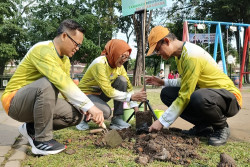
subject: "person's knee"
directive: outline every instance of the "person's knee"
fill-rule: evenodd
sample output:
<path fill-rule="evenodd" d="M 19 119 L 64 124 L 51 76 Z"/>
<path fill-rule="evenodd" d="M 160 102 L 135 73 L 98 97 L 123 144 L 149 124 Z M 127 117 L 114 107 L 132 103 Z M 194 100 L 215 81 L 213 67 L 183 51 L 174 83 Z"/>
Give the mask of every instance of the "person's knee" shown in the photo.
<path fill-rule="evenodd" d="M 42 78 L 41 77 L 38 81 L 39 85 L 39 90 L 42 92 L 46 92 L 44 91 L 49 92 L 51 92 L 49 93 L 54 92 L 57 94 L 59 92 L 57 88 L 45 77 Z"/>
<path fill-rule="evenodd" d="M 123 85 L 127 87 L 127 81 L 125 77 L 123 76 L 118 76 L 116 80 L 116 82 L 118 82 L 121 87 Z"/>
<path fill-rule="evenodd" d="M 127 81 L 125 77 L 123 76 L 118 76 L 112 85 L 115 89 L 122 91 L 126 91 L 127 89 Z"/>
<path fill-rule="evenodd" d="M 164 87 L 161 92 L 160 95 L 161 100 L 165 105 L 170 106 L 175 99 L 176 99 L 178 95 L 178 90 L 177 90 L 172 90 L 176 88 L 166 87 Z M 176 91 L 177 91 L 177 93 L 175 92 Z"/>
<path fill-rule="evenodd" d="M 121 76 L 118 76 L 116 80 L 118 80 L 118 81 L 127 83 L 127 81 L 125 77 L 120 75 Z"/>
<path fill-rule="evenodd" d="M 206 99 L 206 93 L 201 89 L 200 89 L 196 91 L 191 95 L 189 104 L 193 110 L 197 110 L 201 111 L 206 110 L 207 105 L 208 101 Z M 210 103 L 209 105 L 211 105 Z"/>
<path fill-rule="evenodd" d="M 102 106 L 101 111 L 102 109 L 103 113 L 104 119 L 107 119 L 111 116 L 112 112 L 111 108 L 107 105 L 108 106 Z"/>
<path fill-rule="evenodd" d="M 170 92 L 167 90 L 171 89 L 169 87 L 165 87 L 161 90 L 160 97 L 163 98 L 168 96 L 168 92 Z"/>

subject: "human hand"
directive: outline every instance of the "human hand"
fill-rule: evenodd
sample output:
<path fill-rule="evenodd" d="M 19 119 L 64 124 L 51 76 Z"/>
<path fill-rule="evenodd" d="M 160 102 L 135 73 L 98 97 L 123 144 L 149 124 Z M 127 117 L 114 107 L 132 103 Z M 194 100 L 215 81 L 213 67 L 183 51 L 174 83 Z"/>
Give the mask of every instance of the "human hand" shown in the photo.
<path fill-rule="evenodd" d="M 89 122 L 91 119 L 91 114 L 88 112 L 83 113 L 85 114 L 85 116 L 84 121 Z"/>
<path fill-rule="evenodd" d="M 137 107 L 135 107 L 133 108 L 135 113 L 139 111 L 139 108 Z"/>
<path fill-rule="evenodd" d="M 86 115 L 86 117 L 87 115 L 86 120 L 88 119 L 89 120 L 91 118 L 93 122 L 94 122 L 100 126 L 101 128 L 101 126 L 104 121 L 104 119 L 103 112 L 95 106 L 91 107 L 87 112 Z"/>
<path fill-rule="evenodd" d="M 159 122 L 161 121 L 157 120 L 149 127 L 149 132 L 156 131 L 158 131 L 162 129 L 163 127 L 163 125 Z"/>
<path fill-rule="evenodd" d="M 144 92 L 144 87 L 142 90 L 138 92 L 131 95 L 131 100 L 134 101 L 141 101 L 139 102 L 143 101 L 146 101 L 147 99 L 147 95 L 145 91 Z"/>
<path fill-rule="evenodd" d="M 149 85 L 162 86 L 164 85 L 164 80 L 156 77 L 154 76 L 147 76 L 145 77 L 146 79 L 146 83 L 151 84 Z"/>

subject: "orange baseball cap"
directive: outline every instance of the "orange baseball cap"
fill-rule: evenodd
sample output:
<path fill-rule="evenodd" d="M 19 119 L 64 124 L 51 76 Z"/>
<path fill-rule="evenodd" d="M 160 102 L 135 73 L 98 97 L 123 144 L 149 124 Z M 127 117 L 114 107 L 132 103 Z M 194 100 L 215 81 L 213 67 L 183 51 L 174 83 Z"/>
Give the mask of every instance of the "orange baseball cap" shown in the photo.
<path fill-rule="evenodd" d="M 161 26 L 157 26 L 153 28 L 152 27 L 152 31 L 151 29 L 148 39 L 149 43 L 149 50 L 147 54 L 147 56 L 151 55 L 155 49 L 155 48 L 157 44 L 157 42 L 158 42 L 167 35 L 169 34 L 169 32 L 168 28 L 166 28 Z"/>

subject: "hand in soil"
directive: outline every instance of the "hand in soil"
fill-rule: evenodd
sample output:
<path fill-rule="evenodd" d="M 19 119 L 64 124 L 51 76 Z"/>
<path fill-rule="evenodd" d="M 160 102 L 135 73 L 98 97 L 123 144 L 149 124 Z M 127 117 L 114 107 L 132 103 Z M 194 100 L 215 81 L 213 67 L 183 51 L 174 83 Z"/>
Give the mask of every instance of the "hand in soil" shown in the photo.
<path fill-rule="evenodd" d="M 159 122 L 161 121 L 157 120 L 149 127 L 149 132 L 158 131 L 162 129 L 163 127 L 163 125 Z"/>

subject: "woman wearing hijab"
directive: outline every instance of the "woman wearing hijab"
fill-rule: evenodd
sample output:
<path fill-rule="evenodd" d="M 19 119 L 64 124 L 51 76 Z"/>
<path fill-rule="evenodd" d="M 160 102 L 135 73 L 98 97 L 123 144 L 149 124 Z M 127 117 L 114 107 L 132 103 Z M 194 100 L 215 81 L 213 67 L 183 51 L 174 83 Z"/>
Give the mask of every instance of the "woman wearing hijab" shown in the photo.
<path fill-rule="evenodd" d="M 138 110 L 138 105 L 136 101 L 144 101 L 147 99 L 146 92 L 142 90 L 136 93 L 133 93 L 133 88 L 127 75 L 127 73 L 123 65 L 128 60 L 132 50 L 128 44 L 125 41 L 117 39 L 111 39 L 106 45 L 100 56 L 95 59 L 90 65 L 87 70 L 80 82 L 78 86 L 99 109 L 102 109 L 105 119 L 108 119 L 112 113 L 111 109 L 107 103 L 110 99 L 114 99 L 114 109 L 113 116 L 111 120 L 110 129 L 122 129 L 130 127 L 130 124 L 122 120 L 123 110 L 123 102 L 129 102 L 132 109 L 133 107 L 136 113 Z M 79 130 L 86 130 L 90 128 L 87 123 L 84 119 L 81 123 L 75 127 Z"/>

